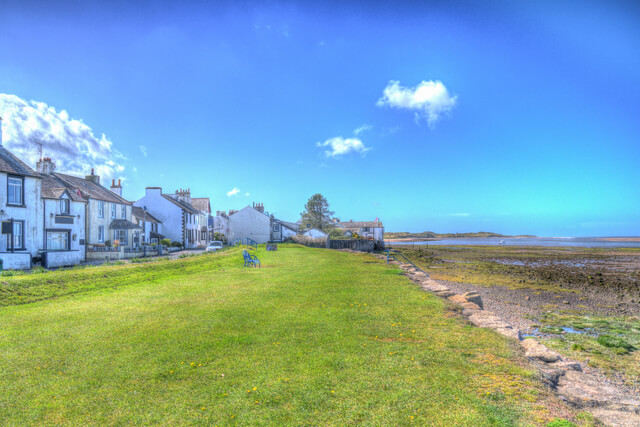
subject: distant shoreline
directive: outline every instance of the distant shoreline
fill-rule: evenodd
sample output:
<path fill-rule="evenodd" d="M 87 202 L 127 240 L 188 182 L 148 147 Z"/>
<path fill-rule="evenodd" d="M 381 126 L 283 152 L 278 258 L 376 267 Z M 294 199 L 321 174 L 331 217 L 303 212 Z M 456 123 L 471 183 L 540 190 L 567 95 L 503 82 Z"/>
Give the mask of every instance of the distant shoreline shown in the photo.
<path fill-rule="evenodd" d="M 417 238 L 394 238 L 384 239 L 385 242 L 393 243 L 412 242 L 425 242 L 430 241 L 453 240 L 459 239 L 460 240 L 472 240 L 495 239 L 523 239 L 527 238 L 540 239 L 560 239 L 556 237 L 547 237 L 513 236 L 506 236 L 502 237 L 451 237 Z M 591 237 L 587 238 L 596 241 L 628 242 L 640 242 L 640 237 Z M 580 239 L 580 237 L 575 237 L 576 239 Z"/>

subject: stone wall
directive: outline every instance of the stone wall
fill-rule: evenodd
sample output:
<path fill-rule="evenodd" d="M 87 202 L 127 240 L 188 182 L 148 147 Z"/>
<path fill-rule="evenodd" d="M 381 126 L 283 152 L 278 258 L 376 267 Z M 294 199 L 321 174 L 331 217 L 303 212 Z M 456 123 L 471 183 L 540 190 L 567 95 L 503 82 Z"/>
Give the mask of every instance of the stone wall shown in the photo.
<path fill-rule="evenodd" d="M 10 270 L 8 269 L 18 270 L 31 269 L 31 254 L 27 252 L 21 252 L 19 253 L 0 253 L 0 258 L 3 262 L 3 270 Z"/>

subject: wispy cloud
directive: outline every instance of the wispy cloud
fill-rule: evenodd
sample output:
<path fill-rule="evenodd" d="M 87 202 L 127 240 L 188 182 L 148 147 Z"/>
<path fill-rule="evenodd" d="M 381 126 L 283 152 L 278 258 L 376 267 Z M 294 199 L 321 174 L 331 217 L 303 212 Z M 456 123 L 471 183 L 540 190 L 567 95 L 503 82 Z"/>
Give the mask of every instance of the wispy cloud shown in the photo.
<path fill-rule="evenodd" d="M 470 213 L 451 213 L 450 216 L 461 217 L 466 217 L 470 216 Z"/>
<path fill-rule="evenodd" d="M 17 96 L 8 94 L 0 94 L 0 115 L 3 119 L 3 140 L 5 146 L 33 167 L 38 159 L 38 145 L 42 144 L 43 154 L 53 159 L 59 171 L 76 174 L 87 174 L 90 168 L 94 168 L 96 173 L 104 177 L 114 177 L 126 170 L 123 164 L 127 160 L 122 154 L 113 148 L 113 144 L 104 134 L 99 137 L 95 136 L 93 130 L 81 120 L 71 118 L 66 110 L 59 110 L 42 102 L 24 100 Z"/>
<path fill-rule="evenodd" d="M 327 147 L 328 149 L 324 152 L 327 157 L 339 157 L 352 152 L 363 154 L 367 152 L 370 148 L 366 147 L 362 141 L 358 138 L 350 138 L 334 137 L 322 142 L 318 142 L 317 147 Z"/>
<path fill-rule="evenodd" d="M 440 81 L 423 81 L 414 88 L 401 87 L 399 81 L 390 81 L 383 91 L 383 96 L 377 101 L 376 105 L 380 107 L 387 106 L 393 108 L 405 109 L 415 111 L 416 119 L 425 118 L 430 128 L 433 128 L 442 115 L 450 112 L 456 104 L 457 100 L 457 96 L 451 96 L 444 84 Z"/>
<path fill-rule="evenodd" d="M 140 145 L 139 148 L 141 152 L 144 156 L 145 157 L 147 157 L 147 149 L 144 145 Z"/>
<path fill-rule="evenodd" d="M 364 124 L 354 130 L 354 135 L 357 136 L 362 133 L 370 130 L 374 127 L 368 124 Z"/>
<path fill-rule="evenodd" d="M 230 197 L 234 196 L 240 193 L 240 189 L 236 187 L 233 188 L 233 189 L 228 192 L 227 191 L 227 196 Z"/>

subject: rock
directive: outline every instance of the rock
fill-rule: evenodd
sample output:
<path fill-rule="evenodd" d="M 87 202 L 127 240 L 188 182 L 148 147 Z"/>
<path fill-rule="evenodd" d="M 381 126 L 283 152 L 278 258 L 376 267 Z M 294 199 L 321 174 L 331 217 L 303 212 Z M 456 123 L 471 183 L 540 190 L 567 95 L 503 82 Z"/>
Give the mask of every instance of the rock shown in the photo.
<path fill-rule="evenodd" d="M 551 364 L 549 365 L 560 369 L 561 369 L 565 371 L 570 370 L 575 371 L 582 372 L 582 367 L 580 363 L 568 361 L 559 361 Z"/>
<path fill-rule="evenodd" d="M 594 416 L 604 424 L 613 426 L 632 427 L 636 427 L 640 425 L 640 415 L 636 413 L 624 411 L 599 408 L 591 411 L 592 415 Z"/>
<path fill-rule="evenodd" d="M 447 298 L 454 303 L 461 304 L 467 302 L 467 300 L 461 295 L 453 293 L 455 294 Z"/>
<path fill-rule="evenodd" d="M 448 298 L 454 295 L 456 295 L 455 292 L 448 290 L 439 290 L 437 291 L 433 291 L 433 293 L 443 298 Z"/>
<path fill-rule="evenodd" d="M 481 310 L 481 307 L 471 302 L 465 301 L 467 302 L 465 302 L 459 305 L 462 307 L 462 308 L 472 310 Z"/>
<path fill-rule="evenodd" d="M 525 300 L 529 301 L 530 300 L 530 296 L 526 296 L 525 299 Z"/>
<path fill-rule="evenodd" d="M 498 317 L 493 313 L 488 311 L 480 310 L 473 313 L 469 318 L 472 323 L 477 326 L 482 327 L 493 329 L 502 328 L 510 328 L 511 326 Z"/>
<path fill-rule="evenodd" d="M 473 291 L 469 292 L 467 292 L 461 296 L 466 299 L 466 300 L 473 303 L 477 305 L 481 308 L 483 308 L 483 303 L 481 297 L 477 292 Z"/>
<path fill-rule="evenodd" d="M 509 338 L 515 339 L 515 340 L 519 341 L 523 338 L 522 337 L 520 330 L 514 328 L 509 326 L 510 327 L 503 327 L 495 328 L 494 330 L 500 334 Z"/>
<path fill-rule="evenodd" d="M 563 300 L 563 304 L 569 305 L 571 303 L 569 301 L 565 300 Z"/>
<path fill-rule="evenodd" d="M 640 404 L 640 400 L 635 399 L 628 394 L 622 392 L 612 385 L 599 382 L 596 378 L 591 375 L 582 372 L 574 371 L 566 371 L 565 375 L 560 378 L 558 385 L 558 392 L 576 406 L 580 407 L 586 404 L 589 406 L 605 406 L 611 409 L 636 410 Z"/>
<path fill-rule="evenodd" d="M 536 339 L 528 338 L 520 342 L 525 349 L 525 356 L 533 359 L 537 359 L 546 363 L 552 363 L 561 360 L 561 356 L 557 353 L 549 349 L 535 340 Z"/>

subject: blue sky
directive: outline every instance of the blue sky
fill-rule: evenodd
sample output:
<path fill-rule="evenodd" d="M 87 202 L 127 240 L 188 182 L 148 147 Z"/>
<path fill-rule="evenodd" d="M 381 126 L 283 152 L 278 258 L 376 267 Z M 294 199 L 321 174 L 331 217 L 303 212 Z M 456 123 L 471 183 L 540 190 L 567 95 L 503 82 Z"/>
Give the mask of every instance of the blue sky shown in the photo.
<path fill-rule="evenodd" d="M 318 191 L 325 195 L 341 220 L 372 220 L 379 216 L 388 231 L 491 232 L 553 236 L 640 235 L 640 9 L 627 2 L 466 2 L 392 2 L 324 2 L 319 6 L 300 2 L 160 2 L 127 4 L 123 2 L 19 2 L 3 2 L 0 13 L 0 92 L 41 103 L 84 123 L 98 140 L 107 141 L 112 177 L 125 179 L 124 195 L 132 200 L 142 196 L 145 186 L 161 186 L 167 191 L 190 187 L 194 196 L 210 196 L 213 210 L 238 209 L 255 201 L 285 220 L 296 220 L 307 198 Z M 5 141 L 29 157 L 28 144 L 12 133 L 5 111 Z M 65 156 L 66 151 L 44 143 L 45 154 Z M 88 170 L 95 156 L 71 166 Z"/>

